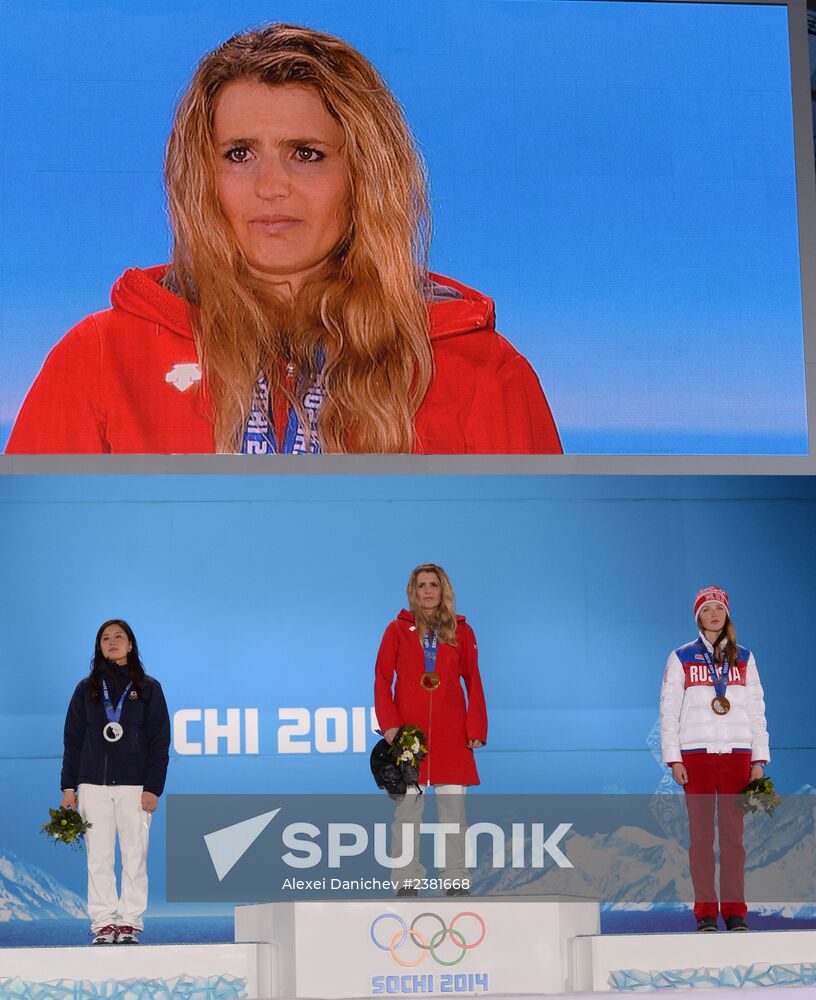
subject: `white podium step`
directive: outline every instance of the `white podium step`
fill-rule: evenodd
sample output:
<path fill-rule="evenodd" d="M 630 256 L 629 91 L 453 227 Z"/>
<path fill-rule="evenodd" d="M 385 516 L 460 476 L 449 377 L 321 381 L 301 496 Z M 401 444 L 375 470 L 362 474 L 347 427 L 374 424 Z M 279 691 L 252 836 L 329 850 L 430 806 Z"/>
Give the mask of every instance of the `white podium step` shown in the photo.
<path fill-rule="evenodd" d="M 233 983 L 238 997 L 239 980 L 244 980 L 243 993 L 247 998 L 272 997 L 272 983 L 278 979 L 274 964 L 274 950 L 270 944 L 225 943 L 162 945 L 6 948 L 0 949 L 0 997 L 36 995 L 27 985 L 59 982 L 92 984 L 150 980 L 172 984 L 182 976 L 197 980 L 215 980 L 220 977 L 225 980 L 225 995 L 229 995 L 228 984 Z M 19 980 L 18 985 L 4 990 L 3 985 L 8 980 Z M 156 986 L 156 995 L 166 997 L 169 993 Z"/>
<path fill-rule="evenodd" d="M 377 900 L 373 901 L 294 901 L 236 907 L 235 940 L 273 943 L 276 949 L 278 976 L 274 996 L 332 998 L 417 994 L 430 995 L 527 994 L 564 993 L 574 988 L 570 982 L 571 943 L 576 936 L 600 932 L 598 903 L 553 902 L 532 898 L 499 901 L 473 897 Z"/>
<path fill-rule="evenodd" d="M 430 996 L 489 994 L 496 998 L 546 996 L 621 991 L 648 993 L 694 988 L 696 993 L 716 991 L 718 1000 L 748 987 L 763 986 L 763 1000 L 784 1000 L 796 986 L 795 1000 L 816 1000 L 816 931 L 773 931 L 742 934 L 654 934 L 600 935 L 597 904 L 533 900 L 442 899 L 338 902 L 289 902 L 236 908 L 236 944 L 0 948 L 0 998 L 114 996 L 113 983 L 121 993 L 125 983 L 139 984 L 133 995 L 167 998 L 174 983 L 180 996 L 200 998 L 218 995 L 263 1000 L 274 997 L 336 998 L 418 994 Z M 61 989 L 44 990 L 34 984 L 58 984 Z M 96 992 L 105 983 L 105 994 Z"/>
<path fill-rule="evenodd" d="M 572 989 L 579 991 L 630 990 L 640 992 L 667 988 L 688 989 L 728 989 L 761 986 L 816 986 L 816 931 L 806 930 L 700 933 L 693 931 L 682 934 L 595 935 L 577 938 L 573 946 Z"/>

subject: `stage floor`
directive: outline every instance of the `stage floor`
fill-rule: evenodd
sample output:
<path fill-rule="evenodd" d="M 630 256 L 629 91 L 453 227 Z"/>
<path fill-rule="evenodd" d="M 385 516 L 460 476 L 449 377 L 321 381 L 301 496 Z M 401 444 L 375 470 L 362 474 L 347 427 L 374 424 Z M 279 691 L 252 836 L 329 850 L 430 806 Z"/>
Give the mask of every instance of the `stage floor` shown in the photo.
<path fill-rule="evenodd" d="M 274 997 L 305 997 L 332 1000 L 390 995 L 526 997 L 589 996 L 612 992 L 660 993 L 685 989 L 725 997 L 748 988 L 762 988 L 765 1000 L 816 1000 L 816 930 L 754 931 L 747 933 L 597 934 L 597 904 L 418 899 L 373 903 L 277 903 L 237 908 L 235 926 L 241 942 L 167 945 L 0 948 L 0 1000 L 182 1000 L 263 1000 Z"/>

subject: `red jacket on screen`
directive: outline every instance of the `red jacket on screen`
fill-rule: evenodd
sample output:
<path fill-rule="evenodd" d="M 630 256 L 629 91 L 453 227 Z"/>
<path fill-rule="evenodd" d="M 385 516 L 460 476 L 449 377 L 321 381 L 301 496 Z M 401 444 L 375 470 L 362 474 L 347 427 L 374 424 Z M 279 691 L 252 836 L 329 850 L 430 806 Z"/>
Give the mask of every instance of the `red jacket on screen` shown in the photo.
<path fill-rule="evenodd" d="M 72 329 L 50 352 L 20 411 L 7 446 L 7 453 L 26 454 L 128 453 L 161 454 L 198 454 L 214 452 L 213 428 L 202 393 L 198 360 L 186 302 L 159 284 L 167 268 L 129 269 L 114 285 L 111 298 L 113 308 L 89 316 Z M 561 444 L 546 400 L 530 363 L 494 330 L 494 305 L 488 298 L 448 278 L 431 276 L 439 292 L 429 304 L 435 375 L 416 417 L 416 453 L 561 453 Z"/>
<path fill-rule="evenodd" d="M 381 732 L 403 725 L 415 725 L 423 730 L 429 750 L 421 765 L 419 783 L 475 785 L 479 782 L 473 751 L 467 747 L 468 740 L 487 741 L 487 714 L 478 664 L 477 646 L 473 631 L 462 616 L 457 616 L 456 647 L 439 642 L 435 667 L 442 683 L 431 692 L 421 686 L 420 680 L 425 671 L 424 653 L 411 611 L 402 610 L 386 629 L 379 649 L 375 671 L 375 711 Z M 467 690 L 467 703 L 462 685 L 463 679 Z"/>

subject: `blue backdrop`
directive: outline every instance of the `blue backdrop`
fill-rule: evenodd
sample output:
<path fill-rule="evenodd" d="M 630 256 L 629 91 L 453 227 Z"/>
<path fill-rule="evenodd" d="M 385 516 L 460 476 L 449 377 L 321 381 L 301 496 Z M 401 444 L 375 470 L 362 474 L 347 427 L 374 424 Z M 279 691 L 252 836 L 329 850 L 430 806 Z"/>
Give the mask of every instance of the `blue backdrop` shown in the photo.
<path fill-rule="evenodd" d="M 384 627 L 404 603 L 404 584 L 413 565 L 433 559 L 446 567 L 455 583 L 458 607 L 475 628 L 490 719 L 489 744 L 477 754 L 483 792 L 654 792 L 664 772 L 649 746 L 667 652 L 695 635 L 690 606 L 697 588 L 715 581 L 727 587 L 740 640 L 754 650 L 766 691 L 773 760 L 770 771 L 782 791 L 795 791 L 812 779 L 816 757 L 816 675 L 810 667 L 816 585 L 807 557 L 816 547 L 816 482 L 811 479 L 533 477 L 43 477 L 0 478 L 0 549 L 5 554 L 0 594 L 0 657 L 4 695 L 0 705 L 0 786 L 7 790 L 0 846 L 84 896 L 84 858 L 55 848 L 36 833 L 49 805 L 58 803 L 62 726 L 70 694 L 89 664 L 96 628 L 108 616 L 125 616 L 136 631 L 147 670 L 162 681 L 176 723 L 168 792 L 374 792 L 367 755 L 376 738 L 368 726 L 375 655 Z M 154 824 L 150 858 L 152 914 L 165 912 L 163 805 Z M 223 725 L 229 708 L 240 709 L 237 753 L 222 739 L 207 753 L 204 710 Z M 258 751 L 253 746 L 249 708 L 258 710 Z M 177 712 L 201 713 L 183 726 Z M 296 722 L 303 734 L 288 742 Z"/>
<path fill-rule="evenodd" d="M 753 4 L 599 2 L 584 0 L 400 2 L 296 0 L 179 3 L 84 0 L 64 7 L 5 0 L 0 48 L 1 205 L 0 448 L 22 398 L 52 343 L 84 315 L 107 306 L 109 289 L 123 269 L 166 261 L 169 246 L 161 182 L 163 148 L 175 102 L 200 56 L 232 33 L 274 17 L 337 32 L 362 50 L 379 67 L 402 102 L 429 165 L 435 223 L 432 265 L 496 298 L 499 329 L 533 362 L 552 405 L 566 451 L 574 453 L 805 453 L 807 442 L 787 18 L 785 6 Z"/>

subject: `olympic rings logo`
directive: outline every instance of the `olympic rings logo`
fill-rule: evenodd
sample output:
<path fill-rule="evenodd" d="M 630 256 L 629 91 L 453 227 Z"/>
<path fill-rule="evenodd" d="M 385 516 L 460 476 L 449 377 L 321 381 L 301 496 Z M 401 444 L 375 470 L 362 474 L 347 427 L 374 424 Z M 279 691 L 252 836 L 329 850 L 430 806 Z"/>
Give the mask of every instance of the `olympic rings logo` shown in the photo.
<path fill-rule="evenodd" d="M 406 968 L 418 967 L 429 956 L 438 964 L 444 966 L 454 966 L 463 960 L 467 952 L 479 946 L 486 938 L 486 926 L 482 916 L 472 911 L 462 911 L 452 918 L 449 927 L 438 914 L 429 911 L 418 914 L 408 926 L 400 915 L 390 912 L 384 913 L 375 918 L 371 925 L 370 932 L 371 939 L 375 946 L 384 951 L 388 951 L 396 964 Z M 474 918 L 478 923 L 482 931 L 476 940 L 468 943 L 463 933 L 456 929 L 457 922 L 466 917 Z M 451 960 L 440 957 L 438 950 L 447 937 L 459 950 L 458 955 Z M 403 958 L 396 953 L 410 940 L 419 950 L 419 956 L 411 961 Z M 398 927 L 395 933 L 384 932 L 386 944 L 378 938 L 377 929 L 380 923 L 387 920 L 395 921 Z M 426 917 L 438 922 L 439 927 L 428 936 L 416 927 Z"/>

